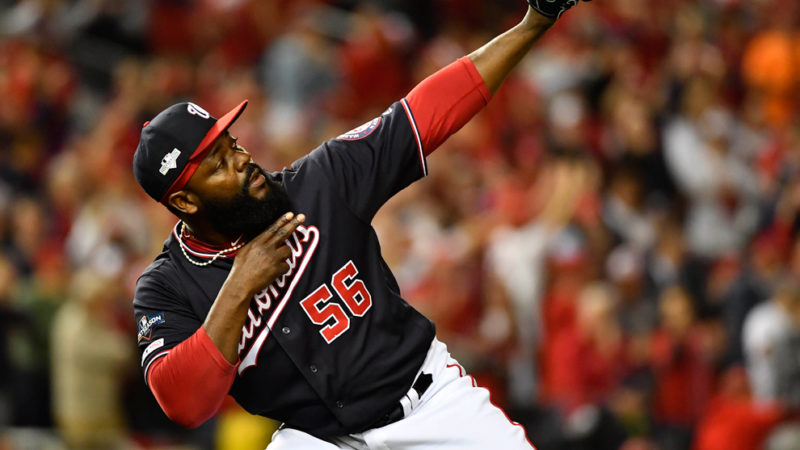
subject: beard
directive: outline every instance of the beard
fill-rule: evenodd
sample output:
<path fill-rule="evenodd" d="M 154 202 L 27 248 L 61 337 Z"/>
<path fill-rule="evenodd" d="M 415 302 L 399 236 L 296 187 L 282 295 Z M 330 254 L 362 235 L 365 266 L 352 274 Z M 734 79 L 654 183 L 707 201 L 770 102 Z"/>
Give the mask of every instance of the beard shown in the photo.
<path fill-rule="evenodd" d="M 256 164 L 250 164 L 247 169 L 244 183 L 240 192 L 231 200 L 220 201 L 215 199 L 205 199 L 206 216 L 215 230 L 233 239 L 242 236 L 249 240 L 261 233 L 269 226 L 290 210 L 291 205 L 287 192 L 282 184 L 270 178 L 264 169 Z M 257 171 L 264 176 L 269 190 L 263 200 L 250 196 L 249 187 L 253 174 Z"/>

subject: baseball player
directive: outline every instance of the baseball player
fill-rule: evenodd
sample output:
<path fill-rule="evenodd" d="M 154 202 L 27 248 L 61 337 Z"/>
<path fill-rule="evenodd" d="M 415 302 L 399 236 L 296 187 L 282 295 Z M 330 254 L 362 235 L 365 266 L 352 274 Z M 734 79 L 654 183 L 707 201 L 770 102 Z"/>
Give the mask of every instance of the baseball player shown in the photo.
<path fill-rule="evenodd" d="M 533 44 L 575 0 L 530 0 L 526 17 L 515 27 L 428 78 L 378 117 L 323 144 L 284 170 L 269 173 L 256 164 L 228 129 L 247 106 L 246 100 L 217 120 L 195 103 L 179 103 L 166 109 L 144 125 L 133 162 L 134 176 L 145 191 L 180 218 L 156 259 L 138 279 L 133 303 L 144 378 L 165 413 L 174 421 L 188 427 L 198 426 L 216 413 L 228 393 L 249 413 L 271 417 L 284 423 L 273 436 L 269 449 L 312 449 L 533 448 L 520 425 L 510 421 L 436 339 L 434 325 L 403 300 L 394 277 L 381 256 L 378 239 L 370 223 L 377 210 L 395 193 L 427 174 L 426 156 L 479 111 Z"/>

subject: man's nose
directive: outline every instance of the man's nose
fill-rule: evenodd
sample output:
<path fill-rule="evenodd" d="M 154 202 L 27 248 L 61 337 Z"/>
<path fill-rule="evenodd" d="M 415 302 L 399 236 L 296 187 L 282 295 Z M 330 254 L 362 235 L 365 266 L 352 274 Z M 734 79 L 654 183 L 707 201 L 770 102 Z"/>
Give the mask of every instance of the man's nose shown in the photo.
<path fill-rule="evenodd" d="M 248 165 L 253 162 L 251 155 L 243 149 L 241 151 L 237 151 L 234 156 L 237 170 L 242 171 L 246 170 Z"/>

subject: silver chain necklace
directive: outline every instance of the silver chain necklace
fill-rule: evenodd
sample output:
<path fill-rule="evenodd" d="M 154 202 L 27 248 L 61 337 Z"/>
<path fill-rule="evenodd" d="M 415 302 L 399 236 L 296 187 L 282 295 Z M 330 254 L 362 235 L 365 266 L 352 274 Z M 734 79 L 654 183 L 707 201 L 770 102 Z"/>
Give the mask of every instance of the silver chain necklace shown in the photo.
<path fill-rule="evenodd" d="M 219 251 L 209 260 L 205 262 L 199 262 L 192 259 L 187 252 L 188 246 L 183 242 L 182 237 L 185 232 L 185 223 L 181 221 L 181 229 L 178 235 L 178 241 L 182 252 L 186 259 L 191 263 L 197 266 L 203 267 L 211 264 L 222 255 L 225 253 L 237 250 L 244 246 L 245 244 L 244 240 L 237 244 L 227 248 Z"/>

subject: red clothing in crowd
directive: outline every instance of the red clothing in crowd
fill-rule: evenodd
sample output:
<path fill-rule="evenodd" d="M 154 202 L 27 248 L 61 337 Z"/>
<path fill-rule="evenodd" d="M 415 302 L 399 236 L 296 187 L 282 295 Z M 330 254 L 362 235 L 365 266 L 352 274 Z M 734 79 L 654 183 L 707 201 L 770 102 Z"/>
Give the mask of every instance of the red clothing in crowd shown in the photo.
<path fill-rule="evenodd" d="M 750 398 L 732 398 L 720 395 L 709 403 L 708 412 L 697 428 L 694 450 L 749 450 L 761 448 L 763 442 L 771 430 L 783 417 L 782 411 L 777 407 L 757 409 Z"/>
<path fill-rule="evenodd" d="M 543 362 L 543 395 L 546 400 L 557 406 L 570 410 L 584 404 L 604 402 L 620 383 L 627 369 L 624 341 L 620 339 L 608 349 L 602 349 L 591 339 L 582 335 L 576 330 L 567 330 L 553 337 L 551 349 Z"/>
<path fill-rule="evenodd" d="M 652 366 L 655 377 L 655 382 L 653 398 L 655 419 L 660 422 L 675 425 L 691 426 L 702 416 L 711 393 L 713 378 L 713 369 L 702 353 L 700 346 L 700 334 L 692 333 L 679 343 L 670 335 L 662 331 L 657 331 L 652 342 Z"/>

